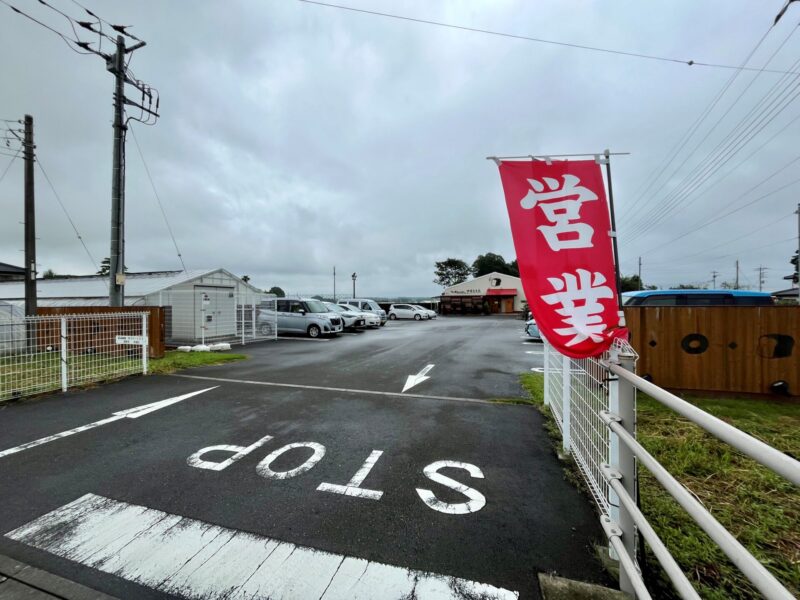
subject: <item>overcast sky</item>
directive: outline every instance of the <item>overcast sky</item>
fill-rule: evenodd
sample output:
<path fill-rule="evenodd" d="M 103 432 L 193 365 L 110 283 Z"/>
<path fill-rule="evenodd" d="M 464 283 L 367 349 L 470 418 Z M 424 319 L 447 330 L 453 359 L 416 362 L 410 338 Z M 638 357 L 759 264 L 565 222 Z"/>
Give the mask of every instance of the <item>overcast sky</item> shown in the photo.
<path fill-rule="evenodd" d="M 285 0 L 134 2 L 81 0 L 107 21 L 128 24 L 148 45 L 133 55 L 131 69 L 161 93 L 161 118 L 154 128 L 132 123 L 188 269 L 224 267 L 263 288 L 278 285 L 293 293 L 330 292 L 335 264 L 340 289 L 350 288 L 350 273 L 357 272 L 359 296 L 435 295 L 433 262 L 454 256 L 471 263 L 479 253 L 492 252 L 515 258 L 497 167 L 485 156 L 622 151 L 632 153 L 612 160 L 623 272 L 632 275 L 641 254 L 645 282 L 665 286 L 684 283 L 733 280 L 735 259 L 741 259 L 741 283 L 757 286 L 757 266 L 768 266 L 765 290 L 788 288 L 789 258 L 797 246 L 797 202 L 800 197 L 800 160 L 763 181 L 799 156 L 800 104 L 795 99 L 796 77 L 742 71 L 684 146 L 681 138 L 737 71 L 654 61 L 460 31 Z M 73 54 L 57 36 L 0 5 L 0 120 L 34 115 L 38 156 L 97 262 L 109 254 L 113 79 L 99 57 Z M 785 0 L 692 1 L 340 0 L 350 6 L 528 36 L 704 62 L 739 65 L 763 37 Z M 126 264 L 132 272 L 181 268 L 133 140 L 128 136 Z M 80 274 L 96 270 L 37 169 L 38 262 L 41 270 Z M 0 261 L 22 265 L 22 163 L 17 159 L 0 185 Z M 800 20 L 800 5 L 793 5 L 747 64 L 767 68 L 788 71 L 800 56 L 800 33 L 788 38 Z M 67 20 L 33 0 L 8 0 L 42 21 L 71 34 Z M 781 190 L 679 240 L 673 238 L 783 186 Z M 758 121 L 738 124 L 772 89 Z M 85 17 L 71 0 L 47 0 L 75 17 Z M 0 175 L 10 159 L 0 154 Z"/>

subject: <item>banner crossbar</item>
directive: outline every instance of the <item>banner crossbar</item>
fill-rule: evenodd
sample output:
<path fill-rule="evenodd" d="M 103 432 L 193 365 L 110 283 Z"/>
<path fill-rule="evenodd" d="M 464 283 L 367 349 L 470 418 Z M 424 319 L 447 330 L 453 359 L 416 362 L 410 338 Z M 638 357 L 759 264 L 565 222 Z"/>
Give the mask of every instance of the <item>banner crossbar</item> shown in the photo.
<path fill-rule="evenodd" d="M 551 158 L 574 157 L 585 157 L 606 156 L 605 152 L 604 150 L 599 152 L 571 154 L 550 154 L 511 156 L 487 156 L 485 160 L 499 160 L 518 159 L 541 160 L 545 160 Z M 630 155 L 630 152 L 609 152 L 607 156 L 621 156 Z"/>

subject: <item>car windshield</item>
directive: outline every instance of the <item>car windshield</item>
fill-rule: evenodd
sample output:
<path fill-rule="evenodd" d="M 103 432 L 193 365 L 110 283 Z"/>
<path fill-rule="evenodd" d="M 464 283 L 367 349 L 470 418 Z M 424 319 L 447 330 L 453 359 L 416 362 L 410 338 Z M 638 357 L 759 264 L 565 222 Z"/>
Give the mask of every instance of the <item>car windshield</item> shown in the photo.
<path fill-rule="evenodd" d="M 310 312 L 315 313 L 321 313 L 330 312 L 328 308 L 320 301 L 314 300 L 310 300 L 305 302 Z"/>
<path fill-rule="evenodd" d="M 380 307 L 377 303 L 373 302 L 369 302 L 368 305 L 370 308 L 370 309 L 378 311 L 382 309 Z"/>
<path fill-rule="evenodd" d="M 330 311 L 335 312 L 345 312 L 345 310 L 342 306 L 330 303 L 325 303 L 325 305 Z"/>

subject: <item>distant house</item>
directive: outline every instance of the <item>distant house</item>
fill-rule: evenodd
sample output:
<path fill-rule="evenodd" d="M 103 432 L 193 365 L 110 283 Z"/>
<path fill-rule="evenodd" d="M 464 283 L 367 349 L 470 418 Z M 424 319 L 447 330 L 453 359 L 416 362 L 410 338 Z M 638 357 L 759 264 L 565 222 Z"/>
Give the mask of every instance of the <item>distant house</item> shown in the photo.
<path fill-rule="evenodd" d="M 243 306 L 253 306 L 263 294 L 260 290 L 224 269 L 126 273 L 125 306 L 164 306 L 166 314 L 166 339 L 175 341 L 200 339 L 202 329 L 208 338 L 237 335 L 237 318 Z M 108 276 L 93 275 L 89 276 L 60 276 L 50 279 L 37 279 L 38 307 L 105 306 L 109 304 Z M 20 306 L 24 305 L 24 281 L 0 281 L 0 302 Z"/>
<path fill-rule="evenodd" d="M 508 313 L 521 312 L 526 299 L 520 278 L 509 275 L 493 272 L 469 281 L 463 282 L 446 288 L 441 295 L 441 314 L 500 313 Z"/>
<path fill-rule="evenodd" d="M 796 287 L 786 289 L 774 292 L 771 295 L 777 300 L 786 301 L 786 300 L 798 302 L 798 288 Z"/>
<path fill-rule="evenodd" d="M 25 275 L 25 268 L 15 266 L 0 262 L 0 282 L 7 281 L 24 281 Z"/>

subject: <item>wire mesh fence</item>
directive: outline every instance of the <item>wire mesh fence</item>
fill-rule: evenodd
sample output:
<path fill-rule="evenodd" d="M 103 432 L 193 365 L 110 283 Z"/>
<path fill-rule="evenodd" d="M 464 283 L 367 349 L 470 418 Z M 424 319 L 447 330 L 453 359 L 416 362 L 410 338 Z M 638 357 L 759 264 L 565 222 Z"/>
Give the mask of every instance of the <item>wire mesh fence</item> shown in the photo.
<path fill-rule="evenodd" d="M 209 286 L 198 287 L 188 290 L 165 290 L 148 298 L 148 305 L 164 307 L 165 311 L 165 336 L 167 345 L 188 345 L 222 343 L 245 344 L 257 341 L 274 340 L 277 336 L 277 322 L 276 297 L 271 294 L 252 292 L 238 292 L 232 288 L 217 288 Z"/>
<path fill-rule="evenodd" d="M 614 397 L 609 372 L 603 362 L 609 360 L 611 352 L 634 352 L 626 342 L 617 341 L 611 350 L 596 358 L 574 359 L 561 355 L 545 341 L 545 401 L 548 405 L 562 434 L 564 450 L 572 455 L 601 513 L 607 516 L 617 504 L 616 496 L 603 476 L 601 468 L 604 463 L 616 464 L 618 458 L 612 455 L 617 451 L 615 438 L 601 417 L 601 411 L 613 411 Z"/>
<path fill-rule="evenodd" d="M 147 372 L 147 313 L 116 313 L 31 317 L 0 313 L 0 401 L 56 390 L 66 391 L 70 387 Z"/>

